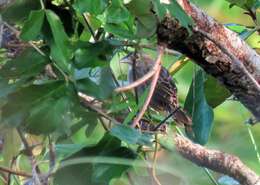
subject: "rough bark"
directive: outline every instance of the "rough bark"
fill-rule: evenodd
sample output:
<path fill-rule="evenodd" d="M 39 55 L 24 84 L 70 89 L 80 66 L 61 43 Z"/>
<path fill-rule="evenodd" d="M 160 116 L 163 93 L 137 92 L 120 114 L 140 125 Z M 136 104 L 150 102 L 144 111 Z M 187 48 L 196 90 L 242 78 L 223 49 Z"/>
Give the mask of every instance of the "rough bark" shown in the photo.
<path fill-rule="evenodd" d="M 241 185 L 260 185 L 260 177 L 253 171 L 243 164 L 239 158 L 233 155 L 232 155 L 215 150 L 210 150 L 200 145 L 192 143 L 191 141 L 183 137 L 184 136 L 177 135 L 175 138 L 175 143 L 177 151 L 185 158 L 200 166 L 209 168 L 210 169 L 220 173 L 226 174 L 240 182 Z"/>
<path fill-rule="evenodd" d="M 191 34 L 188 33 L 187 29 L 181 26 L 177 20 L 167 16 L 159 25 L 157 31 L 159 43 L 166 45 L 168 48 L 176 50 L 186 55 L 203 68 L 208 73 L 215 77 L 223 84 L 237 97 L 240 102 L 250 110 L 257 120 L 260 120 L 260 56 L 235 33 L 229 30 L 194 5 L 185 0 L 177 0 L 187 14 L 191 16 L 195 24 L 195 29 L 193 29 Z M 203 32 L 207 33 L 212 39 L 213 37 L 216 43 L 201 33 Z M 196 30 L 201 30 L 201 32 L 195 31 Z M 228 56 L 225 51 L 229 52 Z"/>

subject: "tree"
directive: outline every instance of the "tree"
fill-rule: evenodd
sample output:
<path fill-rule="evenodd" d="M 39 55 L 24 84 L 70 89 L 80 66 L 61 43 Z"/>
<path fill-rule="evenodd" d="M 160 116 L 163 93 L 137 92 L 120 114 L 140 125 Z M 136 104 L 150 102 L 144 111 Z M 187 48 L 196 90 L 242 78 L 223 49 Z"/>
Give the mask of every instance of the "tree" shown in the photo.
<path fill-rule="evenodd" d="M 132 169 L 140 170 L 147 169 L 149 180 L 156 185 L 165 184 L 159 177 L 156 170 L 172 172 L 160 166 L 157 161 L 159 150 L 171 152 L 175 148 L 182 156 L 203 167 L 213 184 L 219 184 L 208 169 L 228 175 L 229 185 L 238 183 L 247 185 L 260 184 L 259 176 L 240 161 L 238 157 L 215 150 L 209 150 L 201 146 L 206 144 L 211 134 L 214 114 L 213 109 L 232 96 L 242 103 L 252 114 L 251 124 L 256 123 L 260 118 L 260 55 L 244 41 L 254 33 L 259 33 L 259 22 L 258 9 L 260 4 L 258 0 L 230 1 L 230 7 L 235 6 L 242 8 L 255 24 L 249 27 L 241 25 L 223 25 L 216 21 L 195 5 L 186 0 L 171 1 L 149 0 L 39 0 L 17 0 L 1 11 L 3 20 L 1 24 L 2 36 L 1 43 L 3 47 L 0 66 L 0 88 L 1 132 L 3 147 L 3 164 L 0 168 L 3 184 L 15 183 L 20 184 L 89 184 L 135 184 L 135 178 L 139 174 Z M 184 106 L 188 113 L 192 116 L 194 136 L 187 135 L 193 142 L 185 138 L 181 130 L 162 114 L 148 107 L 157 80 L 161 65 L 165 65 L 163 55 L 169 55 L 173 59 L 169 71 L 172 76 L 185 68 L 190 61 L 198 65 L 193 78 Z M 124 86 L 127 72 L 121 69 L 119 59 L 134 51 L 154 54 L 156 63 L 153 69 L 143 78 L 131 84 Z M 152 78 L 152 85 L 139 97 L 133 91 L 141 82 Z M 152 129 L 155 125 L 166 122 L 170 130 L 162 128 L 157 132 Z M 170 140 L 175 140 L 175 146 L 166 143 Z M 18 175 L 26 179 L 17 179 Z M 23 170 L 18 170 L 20 165 Z"/>

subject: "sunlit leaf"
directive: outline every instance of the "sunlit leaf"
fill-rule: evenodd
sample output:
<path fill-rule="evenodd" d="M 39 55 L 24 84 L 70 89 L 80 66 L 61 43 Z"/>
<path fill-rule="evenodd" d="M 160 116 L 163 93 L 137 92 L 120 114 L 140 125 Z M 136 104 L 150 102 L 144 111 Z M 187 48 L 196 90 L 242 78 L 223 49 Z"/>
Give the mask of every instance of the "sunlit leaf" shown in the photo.
<path fill-rule="evenodd" d="M 95 1 L 91 0 L 76 0 L 76 1 L 73 6 L 75 9 L 82 13 L 88 12 L 95 15 L 101 14 L 104 11 L 108 4 L 108 0 L 93 0 Z"/>
<path fill-rule="evenodd" d="M 25 23 L 22 29 L 22 31 L 20 35 L 20 38 L 26 41 L 32 40 L 36 39 L 39 34 L 41 31 L 45 15 L 45 12 L 43 10 L 40 10 L 36 11 L 31 11 L 29 17 Z"/>
<path fill-rule="evenodd" d="M 111 4 L 106 11 L 106 22 L 109 23 L 119 24 L 124 22 L 127 21 L 128 21 L 130 15 L 127 9 L 123 5 L 120 1 L 121 0 L 112 0 L 112 2 Z"/>
<path fill-rule="evenodd" d="M 254 6 L 257 1 L 258 0 L 226 0 L 231 3 L 230 7 L 231 7 L 235 5 L 246 10 L 250 9 Z"/>

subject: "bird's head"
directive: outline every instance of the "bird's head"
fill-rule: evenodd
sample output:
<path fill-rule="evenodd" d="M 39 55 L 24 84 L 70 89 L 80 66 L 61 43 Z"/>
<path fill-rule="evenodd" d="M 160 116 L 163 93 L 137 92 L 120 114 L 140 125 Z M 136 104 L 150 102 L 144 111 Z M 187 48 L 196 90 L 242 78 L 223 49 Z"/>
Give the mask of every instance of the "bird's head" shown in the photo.
<path fill-rule="evenodd" d="M 120 63 L 126 63 L 132 66 L 135 60 L 136 64 L 136 67 L 141 67 L 145 66 L 149 67 L 152 66 L 154 61 L 146 54 L 142 53 L 132 52 L 128 54 L 120 60 Z"/>

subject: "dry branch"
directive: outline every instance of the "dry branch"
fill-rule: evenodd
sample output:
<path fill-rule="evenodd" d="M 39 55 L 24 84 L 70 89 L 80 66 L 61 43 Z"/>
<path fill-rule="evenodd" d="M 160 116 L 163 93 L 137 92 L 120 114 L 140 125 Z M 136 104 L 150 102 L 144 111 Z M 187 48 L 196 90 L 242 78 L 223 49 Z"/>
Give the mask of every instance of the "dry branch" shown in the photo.
<path fill-rule="evenodd" d="M 225 153 L 215 150 L 210 150 L 200 145 L 192 143 L 191 141 L 182 136 L 178 135 L 175 138 L 175 143 L 177 151 L 185 158 L 200 166 L 208 168 L 217 172 L 222 173 L 234 178 L 235 179 L 240 182 L 241 185 L 260 185 L 260 178 L 255 172 L 250 169 L 237 157 L 236 156 Z"/>
<path fill-rule="evenodd" d="M 237 97 L 239 101 L 245 105 L 253 114 L 257 120 L 260 120 L 260 92 L 259 88 L 260 80 L 260 56 L 251 48 L 235 33 L 229 30 L 194 5 L 185 0 L 177 0 L 186 13 L 191 16 L 195 24 L 195 29 L 193 29 L 192 34 L 188 33 L 187 29 L 181 26 L 178 21 L 168 16 L 159 24 L 157 31 L 159 43 L 164 44 L 170 49 L 178 50 L 180 52 L 186 55 L 199 65 L 208 73 L 215 77 L 223 84 L 227 87 L 227 89 Z M 214 40 L 208 39 L 210 38 L 214 38 Z M 201 33 L 208 33 L 206 35 Z"/>

